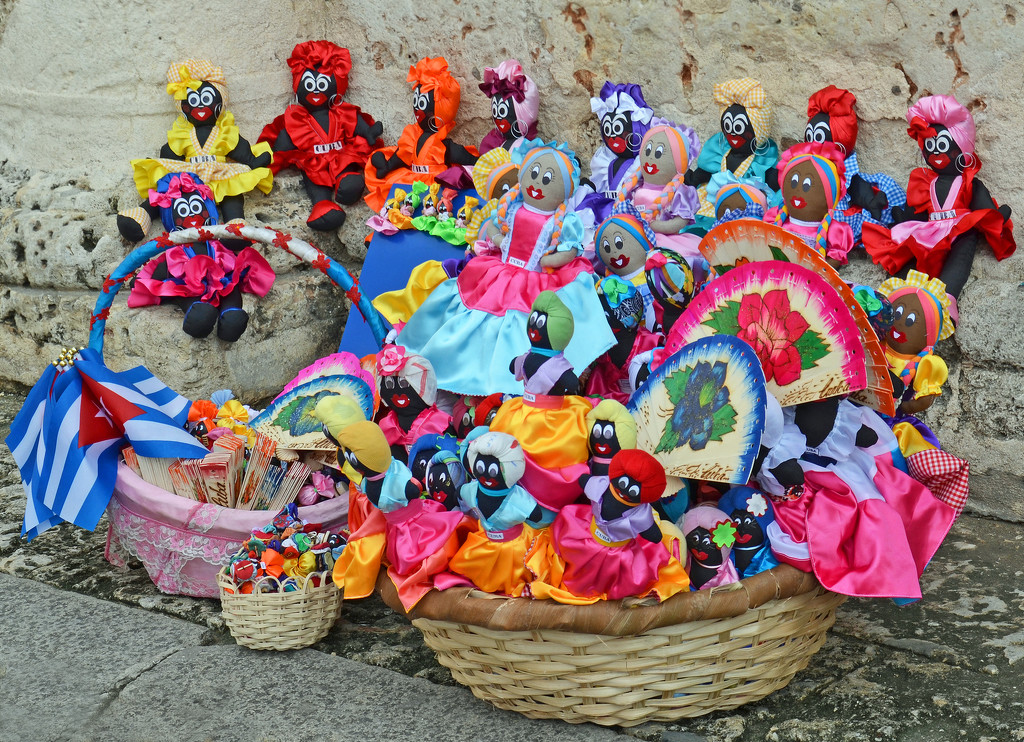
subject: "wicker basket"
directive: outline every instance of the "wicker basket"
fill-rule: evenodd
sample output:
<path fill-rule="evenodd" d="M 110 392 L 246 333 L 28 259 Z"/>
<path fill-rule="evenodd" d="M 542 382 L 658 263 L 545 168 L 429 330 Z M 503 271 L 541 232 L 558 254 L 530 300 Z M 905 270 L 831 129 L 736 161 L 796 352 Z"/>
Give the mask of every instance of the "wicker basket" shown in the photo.
<path fill-rule="evenodd" d="M 410 613 L 403 610 L 391 581 L 383 573 L 377 584 L 384 600 L 393 609 L 409 617 L 456 680 L 498 708 L 516 711 L 530 718 L 556 718 L 572 723 L 631 726 L 650 721 L 671 721 L 737 707 L 762 698 L 788 684 L 822 645 L 844 597 L 824 590 L 812 576 L 784 565 L 731 586 L 677 595 L 658 605 L 643 601 L 608 601 L 589 606 L 568 606 L 549 601 L 497 597 L 466 588 L 430 592 Z"/>
<path fill-rule="evenodd" d="M 224 619 L 237 643 L 252 649 L 275 650 L 299 649 L 309 646 L 323 638 L 330 630 L 339 616 L 343 595 L 333 583 L 330 572 L 314 573 L 304 580 L 300 579 L 300 589 L 292 591 L 256 592 L 248 594 L 238 592 L 236 584 L 229 575 L 221 571 L 217 576 Z M 320 577 L 320 586 L 313 585 L 313 576 Z M 269 582 L 277 583 L 270 577 Z"/>

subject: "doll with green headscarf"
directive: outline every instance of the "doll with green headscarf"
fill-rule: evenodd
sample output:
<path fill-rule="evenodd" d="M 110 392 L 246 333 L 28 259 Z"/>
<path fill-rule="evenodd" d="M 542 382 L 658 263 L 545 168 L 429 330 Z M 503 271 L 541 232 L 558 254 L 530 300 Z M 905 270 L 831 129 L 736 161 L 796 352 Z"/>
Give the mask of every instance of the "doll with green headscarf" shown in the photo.
<path fill-rule="evenodd" d="M 579 393 L 579 380 L 569 362 L 565 359 L 564 350 L 573 336 L 574 322 L 571 312 L 553 291 L 542 291 L 532 304 L 527 326 L 527 332 L 531 347 L 529 351 L 515 358 L 509 365 L 517 380 L 523 381 L 526 394 L 539 395 L 574 395 Z"/>

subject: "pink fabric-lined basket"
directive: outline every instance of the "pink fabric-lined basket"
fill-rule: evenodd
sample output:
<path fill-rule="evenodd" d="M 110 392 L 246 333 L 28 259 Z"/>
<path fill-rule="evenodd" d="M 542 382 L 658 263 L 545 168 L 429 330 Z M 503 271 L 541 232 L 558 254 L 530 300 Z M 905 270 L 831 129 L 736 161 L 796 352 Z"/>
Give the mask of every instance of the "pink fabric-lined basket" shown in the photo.
<path fill-rule="evenodd" d="M 107 508 L 109 522 L 105 556 L 112 565 L 125 568 L 129 557 L 139 558 L 155 585 L 164 593 L 213 598 L 219 595 L 216 575 L 248 538 L 251 532 L 271 522 L 277 512 L 239 510 L 193 501 L 162 489 L 143 480 L 124 464 L 120 464 L 114 492 Z M 348 496 L 340 494 L 334 498 L 298 510 L 300 518 L 334 532 L 347 527 Z"/>

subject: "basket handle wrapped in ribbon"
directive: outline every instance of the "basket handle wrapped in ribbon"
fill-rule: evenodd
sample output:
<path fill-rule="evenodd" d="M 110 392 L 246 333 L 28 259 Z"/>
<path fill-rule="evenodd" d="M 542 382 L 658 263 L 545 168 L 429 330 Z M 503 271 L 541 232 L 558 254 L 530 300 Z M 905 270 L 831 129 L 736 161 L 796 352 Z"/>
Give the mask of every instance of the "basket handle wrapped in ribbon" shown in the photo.
<path fill-rule="evenodd" d="M 378 345 L 382 345 L 388 330 L 382 317 L 372 305 L 370 299 L 362 294 L 357 281 L 341 264 L 307 242 L 271 228 L 236 224 L 229 224 L 187 229 L 164 234 L 138 247 L 126 257 L 105 280 L 91 317 L 89 347 L 102 354 L 105 326 L 114 297 L 135 272 L 150 260 L 173 246 L 212 239 L 244 239 L 278 247 L 324 273 L 332 282 L 343 290 L 363 316 Z"/>

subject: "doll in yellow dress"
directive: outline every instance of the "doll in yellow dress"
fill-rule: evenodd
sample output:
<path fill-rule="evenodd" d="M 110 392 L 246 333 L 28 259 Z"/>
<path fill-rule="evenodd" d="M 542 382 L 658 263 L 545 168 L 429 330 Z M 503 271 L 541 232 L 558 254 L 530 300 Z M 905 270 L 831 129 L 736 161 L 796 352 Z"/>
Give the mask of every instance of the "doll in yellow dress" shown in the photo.
<path fill-rule="evenodd" d="M 224 107 L 225 82 L 223 70 L 206 60 L 187 59 L 173 64 L 168 69 L 167 93 L 174 96 L 181 114 L 167 133 L 167 143 L 160 149 L 160 157 L 132 160 L 133 176 L 142 204 L 118 214 L 118 230 L 127 241 L 138 242 L 145 238 L 155 213 L 148 202 L 149 191 L 168 173 L 195 172 L 211 190 L 225 223 L 242 219 L 244 214 L 243 195 L 255 188 L 269 194 L 273 179 L 271 170 L 272 152 L 269 143 L 250 144 L 240 134 L 232 113 Z"/>

